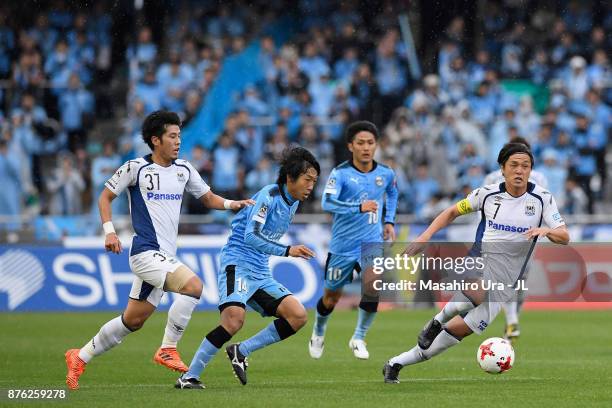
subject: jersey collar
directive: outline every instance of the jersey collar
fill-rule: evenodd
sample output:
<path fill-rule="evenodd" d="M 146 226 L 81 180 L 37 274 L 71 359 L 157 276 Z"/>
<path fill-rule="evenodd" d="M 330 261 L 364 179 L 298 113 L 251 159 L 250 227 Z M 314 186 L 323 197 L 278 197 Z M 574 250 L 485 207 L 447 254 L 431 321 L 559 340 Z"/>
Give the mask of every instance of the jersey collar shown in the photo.
<path fill-rule="evenodd" d="M 535 184 L 531 182 L 528 182 L 527 184 L 527 188 L 526 192 L 528 193 L 532 193 L 535 187 Z M 501 192 L 507 192 L 506 189 L 505 182 L 503 182 L 499 184 L 500 193 Z M 517 196 L 516 198 L 518 198 Z"/>
<path fill-rule="evenodd" d="M 354 164 L 353 159 L 349 160 L 350 165 L 356 170 L 360 173 L 365 174 L 373 172 L 377 167 L 378 164 L 377 163 L 374 159 L 373 161 L 373 165 L 372 169 L 368 172 L 366 173 L 358 169 Z"/>
<path fill-rule="evenodd" d="M 152 154 L 148 154 L 144 156 L 143 155 L 143 159 L 147 161 L 149 164 L 153 164 L 155 162 L 152 159 Z M 171 165 L 175 165 L 176 163 L 175 159 L 174 161 L 173 159 Z M 160 167 L 162 167 L 161 165 Z M 169 165 L 168 167 L 170 167 Z"/>
<path fill-rule="evenodd" d="M 281 184 L 283 185 L 279 185 L 279 189 L 281 196 L 287 205 L 291 206 L 298 200 L 293 199 L 293 198 L 289 193 L 285 184 Z"/>

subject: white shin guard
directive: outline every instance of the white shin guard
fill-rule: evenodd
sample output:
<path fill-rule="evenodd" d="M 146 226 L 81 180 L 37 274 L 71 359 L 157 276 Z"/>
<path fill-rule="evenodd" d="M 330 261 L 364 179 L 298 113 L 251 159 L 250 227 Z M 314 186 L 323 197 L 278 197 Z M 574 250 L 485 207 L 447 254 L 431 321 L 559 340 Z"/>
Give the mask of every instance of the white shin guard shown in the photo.
<path fill-rule="evenodd" d="M 174 349 L 182 336 L 194 310 L 200 299 L 185 295 L 178 295 L 176 299 L 171 306 L 168 312 L 168 318 L 162 343 L 162 348 L 173 347 Z"/>
<path fill-rule="evenodd" d="M 99 332 L 79 351 L 79 358 L 80 358 L 87 363 L 95 356 L 100 355 L 121 343 L 122 339 L 132 331 L 123 324 L 122 316 L 119 316 L 109 321 L 101 327 Z"/>

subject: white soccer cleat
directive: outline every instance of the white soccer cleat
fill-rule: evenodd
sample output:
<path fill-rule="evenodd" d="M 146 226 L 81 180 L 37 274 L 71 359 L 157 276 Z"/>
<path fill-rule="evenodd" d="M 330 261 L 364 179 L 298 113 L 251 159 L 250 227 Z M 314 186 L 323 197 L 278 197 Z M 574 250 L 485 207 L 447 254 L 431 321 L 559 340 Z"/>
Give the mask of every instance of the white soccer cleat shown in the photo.
<path fill-rule="evenodd" d="M 369 353 L 366 347 L 366 344 L 364 340 L 357 339 L 351 338 L 350 342 L 349 343 L 349 347 L 353 351 L 354 355 L 356 358 L 365 360 L 369 359 Z"/>
<path fill-rule="evenodd" d="M 324 349 L 324 336 L 318 336 L 314 334 L 313 333 L 309 342 L 309 352 L 310 356 L 314 359 L 318 359 L 322 356 Z"/>

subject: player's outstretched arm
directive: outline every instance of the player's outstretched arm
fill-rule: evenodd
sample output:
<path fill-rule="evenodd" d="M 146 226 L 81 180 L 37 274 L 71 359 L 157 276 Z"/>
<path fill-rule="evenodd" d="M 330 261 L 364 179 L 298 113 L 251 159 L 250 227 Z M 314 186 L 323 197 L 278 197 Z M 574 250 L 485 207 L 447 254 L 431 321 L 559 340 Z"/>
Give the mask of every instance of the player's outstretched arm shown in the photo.
<path fill-rule="evenodd" d="M 429 226 L 416 240 L 418 242 L 425 242 L 429 241 L 434 234 L 440 230 L 451 224 L 457 217 L 461 215 L 456 205 L 453 205 L 445 210 L 436 217 Z"/>
<path fill-rule="evenodd" d="M 458 216 L 462 215 L 456 205 L 453 205 L 445 210 L 436 217 L 425 231 L 418 236 L 404 251 L 403 253 L 408 255 L 413 256 L 423 251 L 425 243 L 429 241 L 434 234 L 452 223 Z"/>
<path fill-rule="evenodd" d="M 229 200 L 222 197 L 213 193 L 212 191 L 209 191 L 200 197 L 200 201 L 208 208 L 221 210 L 228 209 L 235 210 L 239 210 L 247 206 L 255 205 L 255 201 L 251 199 L 241 200 Z"/>
<path fill-rule="evenodd" d="M 117 196 L 112 191 L 105 187 L 99 197 L 98 204 L 101 220 L 105 235 L 105 250 L 118 254 L 121 253 L 122 249 L 121 243 L 114 229 L 112 222 L 112 208 L 111 203 Z"/>

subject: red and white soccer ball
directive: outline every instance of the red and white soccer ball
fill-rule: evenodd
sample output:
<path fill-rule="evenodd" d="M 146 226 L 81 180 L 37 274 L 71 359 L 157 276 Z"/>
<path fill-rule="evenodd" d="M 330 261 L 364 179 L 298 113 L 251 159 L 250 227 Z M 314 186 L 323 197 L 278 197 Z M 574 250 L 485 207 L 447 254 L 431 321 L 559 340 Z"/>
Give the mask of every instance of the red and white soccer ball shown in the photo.
<path fill-rule="evenodd" d="M 509 341 L 498 337 L 490 338 L 481 343 L 477 351 L 477 360 L 480 367 L 488 373 L 495 374 L 499 374 L 511 369 L 515 362 L 515 355 L 513 347 Z"/>

